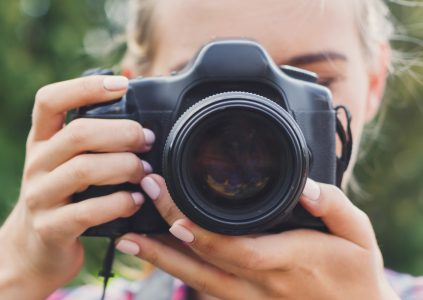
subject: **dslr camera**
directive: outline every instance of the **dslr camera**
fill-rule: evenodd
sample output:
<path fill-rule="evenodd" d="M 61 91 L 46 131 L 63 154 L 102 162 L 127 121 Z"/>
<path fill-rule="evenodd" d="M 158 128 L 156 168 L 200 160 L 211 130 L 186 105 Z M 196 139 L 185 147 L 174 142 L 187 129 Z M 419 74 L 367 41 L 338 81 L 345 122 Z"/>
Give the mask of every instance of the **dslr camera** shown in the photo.
<path fill-rule="evenodd" d="M 163 176 L 170 194 L 178 208 L 191 220 L 204 228 L 221 234 L 238 235 L 262 232 L 274 232 L 301 227 L 326 230 L 321 220 L 312 216 L 299 205 L 298 201 L 308 177 L 320 182 L 339 185 L 351 155 L 350 115 L 345 107 L 333 108 L 330 91 L 317 83 L 316 74 L 292 67 L 276 65 L 261 45 L 253 41 L 245 40 L 219 40 L 205 45 L 182 71 L 166 76 L 139 78 L 130 81 L 127 93 L 120 99 L 104 104 L 81 107 L 73 112 L 72 118 L 133 119 L 156 134 L 156 141 L 151 151 L 139 156 L 151 164 L 155 172 Z M 144 233 L 148 234 L 166 232 L 168 227 L 155 208 L 151 200 L 146 197 L 146 201 L 140 210 L 130 217 L 120 219 L 88 229 L 83 235 L 116 237 L 129 232 Z M 83 192 L 75 194 L 72 201 L 81 201 L 121 190 L 138 191 L 141 187 L 128 183 L 118 185 L 102 186 L 92 186 Z M 348 123 L 345 130 L 337 117 L 337 111 L 341 108 L 346 112 Z M 336 140 L 337 134 L 342 145 L 342 152 L 338 157 L 336 151 Z M 109 72 L 96 71 L 97 75 Z"/>

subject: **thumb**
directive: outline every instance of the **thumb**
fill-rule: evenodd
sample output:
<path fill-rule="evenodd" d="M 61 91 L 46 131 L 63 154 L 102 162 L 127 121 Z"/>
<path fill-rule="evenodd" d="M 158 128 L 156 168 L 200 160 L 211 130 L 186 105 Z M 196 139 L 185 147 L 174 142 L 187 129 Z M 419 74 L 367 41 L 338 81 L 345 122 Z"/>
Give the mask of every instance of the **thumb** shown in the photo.
<path fill-rule="evenodd" d="M 313 216 L 321 218 L 332 234 L 348 240 L 367 249 L 373 247 L 376 243 L 375 235 L 370 221 L 367 215 L 350 201 L 340 189 L 335 186 L 326 184 L 318 183 L 308 178 L 302 195 L 300 198 L 300 202 L 304 208 L 310 212 Z"/>

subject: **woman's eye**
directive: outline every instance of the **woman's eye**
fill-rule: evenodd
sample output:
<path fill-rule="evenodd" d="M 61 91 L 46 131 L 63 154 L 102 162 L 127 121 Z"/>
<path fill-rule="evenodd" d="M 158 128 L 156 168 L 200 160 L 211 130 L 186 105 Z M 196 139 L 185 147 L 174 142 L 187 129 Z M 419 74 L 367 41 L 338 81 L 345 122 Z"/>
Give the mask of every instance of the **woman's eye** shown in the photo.
<path fill-rule="evenodd" d="M 317 83 L 330 89 L 331 88 L 336 84 L 340 82 L 341 81 L 345 80 L 345 76 L 344 75 L 324 76 L 320 75 Z"/>
<path fill-rule="evenodd" d="M 337 78 L 335 77 L 330 77 L 328 78 L 319 78 L 318 82 L 317 83 L 326 87 L 330 88 L 337 80 Z"/>

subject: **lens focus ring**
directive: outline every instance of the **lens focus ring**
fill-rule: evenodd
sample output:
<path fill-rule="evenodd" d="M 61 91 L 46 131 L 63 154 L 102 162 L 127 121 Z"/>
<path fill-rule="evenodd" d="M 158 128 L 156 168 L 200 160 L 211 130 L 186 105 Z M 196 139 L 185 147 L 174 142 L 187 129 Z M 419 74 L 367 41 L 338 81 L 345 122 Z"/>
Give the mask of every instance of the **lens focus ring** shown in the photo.
<path fill-rule="evenodd" d="M 308 171 L 308 150 L 303 136 L 297 124 L 287 111 L 269 99 L 253 94 L 241 92 L 227 92 L 209 97 L 198 102 L 184 113 L 173 126 L 166 143 L 163 156 L 163 172 L 170 194 L 177 205 L 186 216 L 198 224 L 212 231 L 228 234 L 243 234 L 266 230 L 278 223 L 296 204 Z"/>

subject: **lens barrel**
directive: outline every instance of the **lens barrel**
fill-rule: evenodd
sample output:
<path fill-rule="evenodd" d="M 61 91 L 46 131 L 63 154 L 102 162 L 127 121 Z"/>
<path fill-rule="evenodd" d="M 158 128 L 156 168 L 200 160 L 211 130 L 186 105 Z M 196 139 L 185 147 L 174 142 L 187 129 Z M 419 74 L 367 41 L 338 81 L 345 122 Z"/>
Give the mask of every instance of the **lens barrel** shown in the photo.
<path fill-rule="evenodd" d="M 203 99 L 184 112 L 170 131 L 163 153 L 163 174 L 172 199 L 185 215 L 194 222 L 209 230 L 223 234 L 240 235 L 266 231 L 276 226 L 284 220 L 296 205 L 308 175 L 309 153 L 303 134 L 292 116 L 282 107 L 273 101 L 258 95 L 242 92 L 226 92 Z"/>

